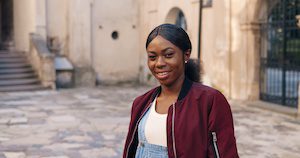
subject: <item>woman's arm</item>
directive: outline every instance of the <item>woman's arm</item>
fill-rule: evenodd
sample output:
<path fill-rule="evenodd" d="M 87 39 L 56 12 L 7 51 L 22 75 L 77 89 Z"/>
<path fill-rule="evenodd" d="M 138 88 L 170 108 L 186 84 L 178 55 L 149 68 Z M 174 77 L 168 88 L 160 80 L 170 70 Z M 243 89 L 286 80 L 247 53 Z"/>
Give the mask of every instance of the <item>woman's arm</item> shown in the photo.
<path fill-rule="evenodd" d="M 232 113 L 229 105 L 226 99 L 223 95 L 223 94 L 218 91 L 217 90 L 214 96 L 211 108 L 209 115 L 208 144 L 208 152 L 209 158 L 236 158 L 240 157 L 238 155 L 234 133 L 234 129 Z"/>

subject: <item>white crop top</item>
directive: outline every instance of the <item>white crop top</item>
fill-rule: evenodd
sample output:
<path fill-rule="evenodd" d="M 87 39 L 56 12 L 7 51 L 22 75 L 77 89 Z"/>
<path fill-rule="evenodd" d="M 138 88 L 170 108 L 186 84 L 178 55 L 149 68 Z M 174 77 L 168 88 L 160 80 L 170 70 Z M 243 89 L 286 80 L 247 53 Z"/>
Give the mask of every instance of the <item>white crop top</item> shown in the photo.
<path fill-rule="evenodd" d="M 151 105 L 148 118 L 146 121 L 145 128 L 145 136 L 148 143 L 162 146 L 167 147 L 167 134 L 166 128 L 167 114 L 161 114 L 157 113 L 155 109 L 156 105 L 156 98 L 155 98 L 152 105 Z"/>

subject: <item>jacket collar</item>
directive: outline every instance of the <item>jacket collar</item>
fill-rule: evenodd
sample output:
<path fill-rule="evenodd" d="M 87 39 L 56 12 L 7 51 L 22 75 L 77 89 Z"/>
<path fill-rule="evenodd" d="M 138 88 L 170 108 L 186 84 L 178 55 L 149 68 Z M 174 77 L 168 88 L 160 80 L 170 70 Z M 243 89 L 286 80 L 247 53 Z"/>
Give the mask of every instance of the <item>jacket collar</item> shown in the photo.
<path fill-rule="evenodd" d="M 186 76 L 185 78 L 182 86 L 177 100 L 179 101 L 183 99 L 188 93 L 192 86 L 193 82 L 189 79 Z M 153 102 L 155 98 L 159 93 L 160 95 L 161 90 L 161 86 L 157 87 L 152 96 L 150 100 L 152 101 L 150 102 Z"/>
<path fill-rule="evenodd" d="M 185 79 L 182 86 L 181 90 L 178 97 L 178 101 L 182 100 L 188 93 L 192 86 L 193 82 L 186 77 L 185 78 Z"/>

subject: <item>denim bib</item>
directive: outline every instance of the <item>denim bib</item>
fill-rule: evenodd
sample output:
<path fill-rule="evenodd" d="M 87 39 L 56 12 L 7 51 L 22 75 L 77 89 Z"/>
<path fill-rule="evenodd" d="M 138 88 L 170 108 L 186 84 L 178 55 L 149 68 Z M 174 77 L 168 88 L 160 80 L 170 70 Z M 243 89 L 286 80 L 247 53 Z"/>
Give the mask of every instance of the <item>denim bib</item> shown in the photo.
<path fill-rule="evenodd" d="M 141 120 L 138 126 L 138 138 L 139 142 L 136 153 L 135 158 L 168 158 L 168 152 L 167 147 L 162 146 L 148 143 L 145 136 L 145 127 L 146 121 L 148 118 L 150 112 L 149 108 L 148 110 Z"/>

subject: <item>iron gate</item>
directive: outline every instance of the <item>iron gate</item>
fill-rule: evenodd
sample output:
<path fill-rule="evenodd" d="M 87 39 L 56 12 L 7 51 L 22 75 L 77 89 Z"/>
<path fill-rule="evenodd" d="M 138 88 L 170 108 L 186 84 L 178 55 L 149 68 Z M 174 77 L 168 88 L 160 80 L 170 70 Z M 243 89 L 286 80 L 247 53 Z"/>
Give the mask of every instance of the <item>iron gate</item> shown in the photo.
<path fill-rule="evenodd" d="M 261 53 L 260 84 L 260 99 L 266 101 L 293 107 L 297 107 L 298 91 L 298 86 L 300 79 L 300 29 L 297 25 L 296 15 L 300 15 L 300 0 L 278 0 L 278 2 L 272 6 L 269 12 L 268 17 L 266 22 L 262 24 L 261 31 Z"/>

